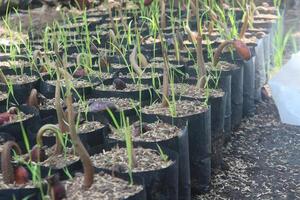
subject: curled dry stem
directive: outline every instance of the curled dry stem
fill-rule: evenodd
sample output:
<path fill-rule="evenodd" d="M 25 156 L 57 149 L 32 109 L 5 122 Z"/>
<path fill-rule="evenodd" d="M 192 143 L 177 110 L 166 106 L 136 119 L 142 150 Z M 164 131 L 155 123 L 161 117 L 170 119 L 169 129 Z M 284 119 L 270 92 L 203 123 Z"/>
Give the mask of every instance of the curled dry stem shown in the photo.
<path fill-rule="evenodd" d="M 68 132 L 69 128 L 65 118 L 64 112 L 61 105 L 61 88 L 59 74 L 57 77 L 55 92 L 55 105 L 56 111 L 59 127 L 62 133 Z"/>
<path fill-rule="evenodd" d="M 160 0 L 161 15 L 161 24 L 160 24 L 162 29 L 165 29 L 166 27 L 166 4 L 165 0 Z"/>
<path fill-rule="evenodd" d="M 56 141 L 54 154 L 52 155 L 58 155 L 62 153 L 62 149 L 63 149 L 62 143 L 60 138 L 62 138 L 62 133 L 59 128 L 58 126 L 51 124 L 47 124 L 43 126 L 39 129 L 39 130 L 36 137 L 37 146 L 38 148 L 42 148 L 43 146 L 43 141 L 42 141 L 44 133 L 47 131 L 50 131 L 55 133 Z M 40 161 L 40 155 L 38 155 L 38 161 Z"/>
<path fill-rule="evenodd" d="M 233 44 L 233 41 L 232 40 L 228 40 L 226 41 L 225 41 L 219 45 L 214 54 L 213 59 L 213 66 L 217 66 L 220 57 L 224 48 L 228 46 Z"/>
<path fill-rule="evenodd" d="M 3 182 L 6 184 L 10 184 L 14 183 L 15 179 L 14 170 L 12 163 L 11 164 L 12 158 L 11 151 L 13 150 L 15 151 L 17 155 L 21 155 L 21 150 L 19 146 L 16 142 L 11 141 L 7 141 L 3 146 L 3 148 L 1 154 L 1 167 L 3 179 Z"/>
<path fill-rule="evenodd" d="M 72 96 L 71 89 L 70 84 L 71 86 L 71 80 L 67 77 L 69 76 L 65 76 L 67 91 L 66 96 L 66 100 L 68 119 L 70 135 L 75 150 L 77 154 L 78 153 L 83 165 L 84 174 L 84 178 L 83 187 L 86 189 L 90 188 L 93 183 L 94 175 L 94 168 L 91 161 L 90 156 L 81 141 L 76 132 L 75 119 Z M 67 73 L 65 70 L 65 74 Z"/>
<path fill-rule="evenodd" d="M 245 37 L 245 34 L 248 28 L 249 22 L 249 12 L 247 8 L 246 12 L 243 22 L 243 24 L 241 28 L 241 30 L 239 34 L 239 38 L 242 39 Z"/>
<path fill-rule="evenodd" d="M 164 107 L 168 107 L 169 105 L 168 99 L 169 85 L 169 65 L 166 49 L 164 48 L 162 49 L 163 53 L 164 66 L 163 75 L 163 89 L 162 106 Z"/>
<path fill-rule="evenodd" d="M 221 55 L 224 48 L 230 45 L 232 45 L 240 57 L 244 60 L 248 60 L 251 58 L 251 54 L 250 50 L 245 43 L 240 40 L 227 40 L 229 41 L 225 41 L 219 45 L 219 46 L 215 52 L 213 60 L 213 66 L 217 66 L 217 65 L 219 61 L 220 55 Z"/>
<path fill-rule="evenodd" d="M 197 38 L 197 50 L 196 48 L 197 54 L 197 63 L 199 70 L 198 79 L 200 86 L 201 90 L 202 89 L 205 87 L 206 81 L 206 69 L 203 55 L 202 42 L 202 37 L 199 35 Z"/>

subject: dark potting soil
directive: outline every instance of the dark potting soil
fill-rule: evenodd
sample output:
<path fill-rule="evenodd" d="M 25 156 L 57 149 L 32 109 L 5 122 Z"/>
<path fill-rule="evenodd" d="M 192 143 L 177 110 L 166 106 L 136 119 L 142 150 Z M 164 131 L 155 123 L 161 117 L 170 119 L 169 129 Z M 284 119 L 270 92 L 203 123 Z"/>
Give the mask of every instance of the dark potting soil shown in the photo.
<path fill-rule="evenodd" d="M 213 66 L 212 63 L 206 63 L 206 68 L 207 66 L 208 70 L 216 71 L 216 70 L 220 71 L 218 70 L 225 71 L 229 71 L 233 70 L 237 68 L 237 65 L 223 61 L 219 61 L 221 62 L 218 62 L 217 66 Z"/>
<path fill-rule="evenodd" d="M 128 172 L 128 159 L 127 152 L 126 148 L 120 148 L 116 147 L 111 149 L 110 151 L 103 151 L 103 153 L 95 155 L 91 157 L 94 167 L 107 169 L 115 171 L 122 172 L 120 173 Z M 133 149 L 136 161 L 136 166 L 131 170 L 134 172 L 142 172 L 155 170 L 167 168 L 169 166 L 174 162 L 168 159 L 166 161 L 162 159 L 161 155 L 156 151 L 152 149 L 147 149 L 138 147 Z"/>
<path fill-rule="evenodd" d="M 88 81 L 80 79 L 72 79 L 71 81 L 74 87 L 77 88 L 90 87 L 94 86 L 94 84 Z M 47 80 L 46 82 L 50 84 L 55 86 L 56 84 L 56 80 Z M 65 86 L 65 80 L 59 80 L 61 81 L 61 85 L 64 86 Z"/>
<path fill-rule="evenodd" d="M 55 109 L 55 98 L 51 99 L 43 98 L 39 106 L 40 111 L 41 110 L 44 110 Z M 64 101 L 61 99 L 60 101 L 62 106 L 64 106 Z"/>
<path fill-rule="evenodd" d="M 73 149 L 69 148 L 66 149 L 66 153 L 61 154 L 52 156 L 54 151 L 54 147 L 53 147 L 46 149 L 46 155 L 50 157 L 44 161 L 39 163 L 41 165 L 45 167 L 56 168 L 61 169 L 79 160 L 79 158 L 76 154 L 75 156 Z"/>
<path fill-rule="evenodd" d="M 144 72 L 140 78 L 142 79 L 157 78 L 161 76 L 162 74 L 155 72 L 154 73 L 148 72 Z M 131 74 L 130 73 L 123 75 L 124 74 L 120 74 L 119 77 L 122 78 L 130 78 L 128 79 L 134 78 L 136 80 L 140 79 L 139 78 L 139 76 L 135 74 Z"/>
<path fill-rule="evenodd" d="M 173 103 L 174 109 L 170 109 L 170 107 L 163 107 L 161 103 L 160 102 L 152 104 L 152 105 L 142 108 L 142 111 L 146 114 L 156 114 L 160 115 L 173 116 L 180 117 L 194 114 L 201 113 L 207 110 L 208 108 L 203 102 L 197 101 L 177 100 L 174 106 Z M 176 109 L 176 113 L 171 112 L 175 109 Z"/>
<path fill-rule="evenodd" d="M 147 123 L 146 126 L 150 129 L 145 132 L 140 134 L 135 134 L 131 139 L 135 142 L 141 141 L 148 142 L 155 142 L 164 141 L 177 136 L 181 133 L 181 129 L 175 126 L 165 123 L 162 122 L 158 120 L 159 121 L 157 121 L 153 123 Z M 118 130 L 113 127 L 111 127 L 112 132 L 109 136 L 110 138 L 120 140 L 124 140 L 125 138 L 125 134 L 124 129 Z M 133 125 L 131 125 L 131 130 L 133 133 Z"/>
<path fill-rule="evenodd" d="M 224 92 L 222 90 L 218 89 L 209 89 L 205 90 L 201 89 L 196 85 L 187 84 L 183 83 L 176 83 L 178 84 L 174 84 L 174 89 L 176 94 L 178 95 L 185 96 L 198 99 L 208 97 L 215 97 L 215 98 L 224 96 Z"/>
<path fill-rule="evenodd" d="M 142 84 L 137 85 L 139 84 L 126 84 L 126 88 L 122 90 L 118 90 L 119 91 L 129 92 L 132 91 L 137 91 L 147 89 L 150 87 Z M 96 90 L 105 91 L 112 91 L 117 90 L 115 87 L 114 85 L 106 85 L 102 84 L 100 85 L 95 88 Z"/>
<path fill-rule="evenodd" d="M 101 122 L 95 121 L 85 121 L 81 124 L 79 124 L 77 131 L 78 134 L 82 134 L 86 133 L 91 132 L 104 127 L 104 126 Z M 51 131 L 46 131 L 43 136 L 49 137 L 50 136 L 56 136 L 54 135 L 56 134 Z"/>
<path fill-rule="evenodd" d="M 102 98 L 90 99 L 88 100 L 89 104 L 90 104 L 97 101 L 102 102 L 108 102 L 112 103 L 116 106 L 119 111 L 130 109 L 138 105 L 138 102 L 134 100 L 125 98 L 109 97 L 111 98 Z M 83 110 L 82 110 L 83 112 L 85 111 Z"/>
<path fill-rule="evenodd" d="M 97 67 L 95 68 L 94 69 L 94 70 L 89 71 L 89 78 L 92 80 L 96 78 L 101 79 L 99 80 L 111 79 L 113 76 L 113 74 L 105 72 L 99 71 L 98 72 L 99 68 Z M 103 67 L 100 69 L 104 69 L 107 67 Z"/>
<path fill-rule="evenodd" d="M 30 66 L 30 63 L 28 61 L 22 60 L 13 61 L 9 60 L 10 61 L 1 61 L 0 64 L 0 68 L 21 68 Z"/>
<path fill-rule="evenodd" d="M 67 199 L 74 200 L 81 200 L 83 199 L 88 200 L 104 199 L 111 200 L 120 200 L 125 199 L 138 193 L 143 190 L 143 187 L 138 185 L 131 185 L 126 181 L 112 176 L 104 173 L 98 173 L 94 175 L 94 181 L 92 186 L 87 190 L 82 188 L 83 179 L 82 175 L 78 176 L 71 180 L 65 182 L 65 186 L 67 193 Z"/>

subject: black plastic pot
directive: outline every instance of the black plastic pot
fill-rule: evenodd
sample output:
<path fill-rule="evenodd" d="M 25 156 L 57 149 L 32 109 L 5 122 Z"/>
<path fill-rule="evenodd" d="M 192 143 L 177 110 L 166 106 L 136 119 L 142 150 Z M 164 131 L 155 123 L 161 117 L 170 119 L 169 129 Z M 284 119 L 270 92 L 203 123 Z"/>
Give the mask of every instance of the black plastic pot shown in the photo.
<path fill-rule="evenodd" d="M 257 41 L 257 45 L 255 48 L 256 53 L 255 62 L 255 95 L 254 97 L 256 101 L 261 101 L 261 90 L 264 85 L 265 85 L 266 81 L 266 74 L 265 63 L 266 61 L 264 51 L 264 40 L 262 39 L 258 39 Z"/>
<path fill-rule="evenodd" d="M 244 73 L 243 92 L 243 116 L 251 116 L 254 114 L 255 110 L 255 101 L 254 97 L 255 89 L 255 64 L 254 66 L 255 57 L 253 57 L 248 61 L 244 61 Z"/>
<path fill-rule="evenodd" d="M 211 176 L 211 111 L 209 106 L 207 110 L 200 113 L 181 117 L 172 118 L 171 116 L 167 116 L 152 114 L 146 114 L 142 113 L 142 118 L 148 117 L 150 119 L 155 120 L 159 119 L 167 123 L 173 124 L 177 126 L 184 126 L 188 122 L 189 148 L 190 162 L 191 184 L 192 193 L 200 193 L 208 191 L 210 186 Z"/>
<path fill-rule="evenodd" d="M 189 152 L 188 137 L 188 133 L 187 126 L 182 129 L 182 130 L 180 135 L 176 137 L 161 141 L 154 142 L 138 141 L 133 141 L 134 148 L 135 147 L 141 147 L 146 148 L 157 149 L 158 151 L 157 145 L 158 145 L 163 148 L 167 148 L 172 150 L 178 153 L 179 156 L 178 159 L 179 176 L 178 181 L 179 185 L 178 186 L 178 199 L 181 200 L 187 200 L 191 199 L 191 186 L 190 177 Z M 115 143 L 125 145 L 124 141 L 116 140 L 111 138 L 109 139 L 111 143 Z M 148 115 L 143 117 L 143 122 L 152 123 L 154 122 L 153 119 L 148 119 Z"/>
<path fill-rule="evenodd" d="M 154 91 L 152 87 L 147 88 L 149 89 L 142 89 L 141 91 L 137 90 L 133 91 L 125 91 L 117 90 L 113 91 L 105 90 L 94 89 L 91 94 L 91 96 L 92 98 L 111 97 L 128 98 L 139 101 L 141 100 L 142 104 L 142 105 L 146 105 L 154 101 L 155 100 L 155 96 Z"/>
<path fill-rule="evenodd" d="M 25 134 L 29 141 L 29 146 L 33 146 L 35 140 L 35 136 L 37 131 L 40 126 L 41 121 L 38 110 L 37 109 L 33 107 L 25 106 L 21 105 L 19 108 L 23 113 L 32 115 L 33 116 L 21 122 L 18 122 L 6 124 L 1 126 L 0 128 L 0 132 L 5 132 L 11 135 L 21 147 L 22 151 L 26 151 L 24 140 L 22 132 L 22 125 L 24 129 L 24 134 Z"/>
<path fill-rule="evenodd" d="M 10 199 L 20 200 L 24 199 L 31 200 L 42 200 L 41 192 L 39 188 L 20 188 L 18 189 L 1 189 L 0 192 L 0 199 L 3 200 L 12 200 Z"/>
<path fill-rule="evenodd" d="M 147 85 L 151 86 L 155 88 L 159 88 L 162 84 L 163 80 L 163 76 L 162 74 L 158 74 L 158 76 L 143 78 L 140 79 L 141 84 Z M 134 82 L 135 81 L 131 78 L 128 78 L 120 77 L 120 79 L 127 83 L 129 83 L 133 84 Z M 137 77 L 135 80 L 136 81 L 138 81 Z"/>
<path fill-rule="evenodd" d="M 8 98 L 6 98 L 0 101 L 0 113 L 7 111 L 7 107 L 8 103 L 7 100 L 8 102 Z"/>
<path fill-rule="evenodd" d="M 106 143 L 108 132 L 108 126 L 104 126 L 104 127 L 89 132 L 83 133 L 78 133 L 78 135 L 83 144 L 88 152 L 95 147 L 104 147 Z M 55 136 L 43 136 L 43 144 L 46 146 L 51 147 L 51 146 L 55 145 L 56 140 Z M 67 147 L 71 147 L 73 143 L 69 142 L 67 143 Z M 68 137 L 69 138 L 70 138 L 69 134 Z"/>
<path fill-rule="evenodd" d="M 50 109 L 39 109 L 40 117 L 43 125 L 44 124 L 53 124 L 57 122 L 57 116 L 56 109 L 52 108 Z"/>
<path fill-rule="evenodd" d="M 43 80 L 40 83 L 39 91 L 45 96 L 45 97 L 50 99 L 55 97 L 55 87 L 57 86 L 47 83 L 47 80 L 51 80 L 51 78 L 54 78 L 48 75 L 44 75 L 46 76 L 43 76 Z M 81 97 L 87 97 L 91 94 L 93 87 L 101 83 L 99 82 L 93 86 L 81 87 L 77 87 L 75 92 L 72 88 L 73 97 L 76 99 L 78 99 Z M 65 94 L 66 89 L 64 86 L 61 92 L 63 96 L 64 92 Z M 85 79 L 84 77 L 83 79 Z"/>
<path fill-rule="evenodd" d="M 104 124 L 110 124 L 114 125 L 114 120 L 108 110 L 104 110 L 102 111 L 93 111 L 83 112 L 82 111 L 81 116 L 85 116 L 88 121 L 98 121 Z M 111 112 L 113 116 L 118 124 L 121 124 L 122 118 L 122 111 L 124 115 L 124 116 L 129 118 L 131 122 L 132 121 L 136 121 L 137 120 L 137 116 L 136 107 L 127 109 L 124 110 L 112 109 Z M 101 98 L 106 98 L 105 96 Z M 129 101 L 128 103 L 130 103 Z"/>
<path fill-rule="evenodd" d="M 224 92 L 224 95 L 216 97 L 212 96 L 208 97 L 208 101 L 207 102 L 209 106 L 210 104 L 211 110 L 211 153 L 212 151 L 211 158 L 211 163 L 212 169 L 216 169 L 220 168 L 222 163 L 223 157 L 223 153 L 222 153 L 224 141 L 224 129 L 225 107 L 225 98 L 226 96 Z M 183 100 L 199 100 L 203 102 L 207 100 L 204 97 L 200 98 L 194 98 L 185 96 L 181 96 L 179 97 Z M 198 80 L 194 79 L 188 79 L 187 82 L 191 84 L 196 84 Z"/>
<path fill-rule="evenodd" d="M 34 75 L 38 78 L 36 80 L 28 83 L 22 84 L 13 84 L 13 96 L 11 93 L 9 96 L 9 101 L 15 104 L 20 105 L 26 102 L 28 97 L 29 96 L 32 89 L 38 87 L 40 79 L 38 73 L 37 73 L 33 71 L 27 71 L 27 70 L 22 73 L 27 75 L 29 76 Z M 8 86 L 5 84 L 1 83 L 0 86 L 0 90 L 6 92 L 10 91 L 9 90 Z M 5 70 L 5 75 L 15 75 L 16 73 L 12 70 Z"/>
<path fill-rule="evenodd" d="M 177 153 L 168 149 L 164 148 L 163 147 L 163 151 L 173 163 L 168 167 L 157 170 L 146 171 L 140 172 L 133 172 L 133 176 L 138 176 L 144 179 L 144 184 L 145 182 L 147 200 L 178 200 L 178 157 Z M 113 170 L 95 167 L 97 171 L 104 171 L 111 174 Z M 129 175 L 126 173 L 113 172 L 118 175 Z"/>
<path fill-rule="evenodd" d="M 237 66 L 241 66 L 232 71 L 231 90 L 231 111 L 232 109 L 231 118 L 231 122 L 232 128 L 233 130 L 239 127 L 240 124 L 243 116 L 243 88 L 244 70 L 243 65 L 239 65 Z"/>
<path fill-rule="evenodd" d="M 224 140 L 226 141 L 230 140 L 231 134 L 231 116 L 232 112 L 231 103 L 231 92 L 232 92 L 231 88 L 231 84 L 232 78 L 231 71 L 216 71 L 212 72 L 216 75 L 213 76 L 216 77 L 209 81 L 209 85 L 210 84 L 212 88 L 218 88 L 222 89 L 225 93 L 225 109 L 224 128 Z"/>

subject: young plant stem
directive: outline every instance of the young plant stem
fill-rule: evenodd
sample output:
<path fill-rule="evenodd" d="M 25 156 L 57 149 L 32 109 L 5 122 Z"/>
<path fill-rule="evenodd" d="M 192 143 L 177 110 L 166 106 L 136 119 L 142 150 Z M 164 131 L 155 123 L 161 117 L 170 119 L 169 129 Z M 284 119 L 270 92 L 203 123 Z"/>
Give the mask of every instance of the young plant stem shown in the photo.
<path fill-rule="evenodd" d="M 196 14 L 195 12 L 196 17 L 197 27 L 197 31 L 200 36 L 201 32 L 201 26 L 200 22 L 199 9 L 199 0 L 196 0 L 196 11 L 195 9 Z"/>
<path fill-rule="evenodd" d="M 248 60 L 251 58 L 251 54 L 250 50 L 245 43 L 240 40 L 227 40 L 220 44 L 216 51 L 215 52 L 213 60 L 213 66 L 217 66 L 217 65 L 219 61 L 220 55 L 221 55 L 224 48 L 230 45 L 234 46 L 233 47 L 241 58 L 244 60 Z"/>
<path fill-rule="evenodd" d="M 245 37 L 245 34 L 248 28 L 249 20 L 249 13 L 247 9 L 246 12 L 244 19 L 243 24 L 241 28 L 240 35 L 239 33 L 239 38 L 242 39 Z"/>
<path fill-rule="evenodd" d="M 198 34 L 197 41 L 197 50 L 196 48 L 197 54 L 197 64 L 199 68 L 198 78 L 200 89 L 204 89 L 206 82 L 206 69 L 203 55 L 202 42 L 202 37 L 199 35 Z"/>
<path fill-rule="evenodd" d="M 7 85 L 7 81 L 4 74 L 2 70 L 0 70 L 0 79 L 1 83 L 3 83 Z"/>
<path fill-rule="evenodd" d="M 17 155 L 21 155 L 21 150 L 18 144 L 12 141 L 8 141 L 10 142 L 6 142 L 3 146 L 1 154 L 1 167 L 3 179 L 3 182 L 6 184 L 10 184 L 14 183 L 15 179 L 14 170 L 12 163 L 11 164 L 12 157 L 11 153 L 12 149 L 16 152 Z"/>
<path fill-rule="evenodd" d="M 126 31 L 127 32 L 129 28 L 127 23 L 125 19 L 124 18 L 122 9 L 122 5 L 120 5 L 119 8 L 119 13 L 121 21 Z"/>
<path fill-rule="evenodd" d="M 138 59 L 142 68 L 147 67 L 149 64 L 145 56 L 141 53 L 138 54 Z"/>
<path fill-rule="evenodd" d="M 111 26 L 112 30 L 113 28 L 114 33 L 117 33 L 117 29 L 115 24 L 114 21 L 112 14 L 112 8 L 113 7 L 109 6 L 109 15 Z"/>
<path fill-rule="evenodd" d="M 142 71 L 138 64 L 137 59 L 137 46 L 135 46 L 132 52 L 129 57 L 130 63 L 134 70 L 138 75 L 138 76 L 142 76 Z"/>
<path fill-rule="evenodd" d="M 165 0 L 160 0 L 161 15 L 161 24 L 160 24 L 162 29 L 165 29 L 166 27 L 166 4 Z"/>
<path fill-rule="evenodd" d="M 93 183 L 94 177 L 94 169 L 90 156 L 81 141 L 76 132 L 75 119 L 75 117 L 73 105 L 72 94 L 70 84 L 71 86 L 71 81 L 66 74 L 67 73 L 65 70 L 65 77 L 67 89 L 66 96 L 66 101 L 68 117 L 69 129 L 71 139 L 75 150 L 78 154 L 81 160 L 83 165 L 84 175 L 83 187 L 86 189 L 90 188 Z"/>
<path fill-rule="evenodd" d="M 219 45 L 214 54 L 213 61 L 213 66 L 217 66 L 220 57 L 224 48 L 228 46 L 233 44 L 233 41 L 229 40 L 227 40 L 225 41 Z"/>
<path fill-rule="evenodd" d="M 190 27 L 187 25 L 185 27 L 185 31 L 187 32 L 189 39 L 189 40 L 195 44 L 197 43 L 197 39 L 198 33 L 191 31 Z"/>
<path fill-rule="evenodd" d="M 38 148 L 42 148 L 43 146 L 43 136 L 46 131 L 50 131 L 55 133 L 56 142 L 55 146 L 55 150 L 53 155 L 59 155 L 61 154 L 63 149 L 62 142 L 60 138 L 62 138 L 62 135 L 60 136 L 62 133 L 59 128 L 58 126 L 51 124 L 47 124 L 43 126 L 42 126 L 39 130 L 36 137 L 36 140 Z M 40 155 L 38 155 L 38 161 L 40 161 Z"/>
<path fill-rule="evenodd" d="M 163 79 L 163 90 L 162 105 L 163 107 L 167 107 L 169 106 L 168 99 L 169 83 L 169 64 L 167 56 L 167 53 L 165 47 L 162 50 L 163 58 L 164 62 Z"/>
<path fill-rule="evenodd" d="M 57 78 L 55 92 L 55 105 L 58 122 L 59 128 L 60 129 L 62 133 L 68 132 L 69 128 L 66 122 L 66 121 L 65 117 L 64 112 L 61 105 L 61 93 L 60 76 L 60 72 L 57 71 Z M 62 153 L 62 148 L 61 151 Z"/>

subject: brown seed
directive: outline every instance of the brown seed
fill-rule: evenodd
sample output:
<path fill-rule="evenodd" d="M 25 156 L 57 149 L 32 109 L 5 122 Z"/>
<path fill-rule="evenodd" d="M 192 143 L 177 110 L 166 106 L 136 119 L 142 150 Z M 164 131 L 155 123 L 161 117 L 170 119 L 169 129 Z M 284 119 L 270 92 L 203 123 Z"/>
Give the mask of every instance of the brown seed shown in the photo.
<path fill-rule="evenodd" d="M 144 6 L 147 6 L 152 5 L 150 4 L 154 1 L 152 0 L 144 0 Z"/>
<path fill-rule="evenodd" d="M 251 54 L 250 50 L 245 43 L 239 40 L 234 40 L 233 43 L 233 45 L 239 55 L 244 60 L 249 60 L 251 58 Z"/>

